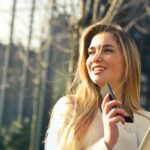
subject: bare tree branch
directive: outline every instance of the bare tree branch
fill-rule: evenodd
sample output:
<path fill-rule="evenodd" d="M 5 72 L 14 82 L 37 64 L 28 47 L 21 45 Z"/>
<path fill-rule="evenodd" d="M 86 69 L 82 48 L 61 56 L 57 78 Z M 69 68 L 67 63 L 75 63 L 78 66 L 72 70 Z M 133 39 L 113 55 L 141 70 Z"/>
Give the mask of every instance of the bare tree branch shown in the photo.
<path fill-rule="evenodd" d="M 103 17 L 103 21 L 105 21 L 109 23 L 113 21 L 114 18 L 118 12 L 119 9 L 123 2 L 123 0 L 112 0 L 111 4 L 104 18 Z"/>
<path fill-rule="evenodd" d="M 148 25 L 146 28 L 141 26 L 140 25 L 136 23 L 135 26 L 136 29 L 142 33 L 147 34 L 149 34 L 150 32 L 150 27 Z"/>
<path fill-rule="evenodd" d="M 142 14 L 136 18 L 135 18 L 129 22 L 125 28 L 124 27 L 125 31 L 127 31 L 136 24 L 136 22 L 142 19 L 148 15 L 145 13 L 143 14 Z"/>
<path fill-rule="evenodd" d="M 92 21 L 95 22 L 97 18 L 98 14 L 98 12 L 99 0 L 95 0 L 94 3 L 93 10 L 93 14 Z"/>

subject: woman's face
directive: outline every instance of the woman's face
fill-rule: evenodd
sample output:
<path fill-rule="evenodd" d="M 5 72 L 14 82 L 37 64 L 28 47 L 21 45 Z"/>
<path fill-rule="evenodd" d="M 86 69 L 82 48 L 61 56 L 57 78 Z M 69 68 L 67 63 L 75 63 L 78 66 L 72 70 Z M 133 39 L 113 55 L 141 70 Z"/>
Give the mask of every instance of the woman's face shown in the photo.
<path fill-rule="evenodd" d="M 103 32 L 96 35 L 92 38 L 90 45 L 88 49 L 88 57 L 86 61 L 86 66 L 90 77 L 93 82 L 101 87 L 107 82 L 113 86 L 115 87 L 120 85 L 121 82 L 122 84 L 122 79 L 125 72 L 125 65 L 121 50 L 119 45 L 114 38 L 114 37 L 111 33 L 107 32 Z"/>

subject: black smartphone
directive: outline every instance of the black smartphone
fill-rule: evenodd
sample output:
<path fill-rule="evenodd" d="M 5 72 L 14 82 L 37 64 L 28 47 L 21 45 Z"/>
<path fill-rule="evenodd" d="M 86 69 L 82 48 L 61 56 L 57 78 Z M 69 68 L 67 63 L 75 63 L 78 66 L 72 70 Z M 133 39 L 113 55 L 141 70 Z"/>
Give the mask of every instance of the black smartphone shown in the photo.
<path fill-rule="evenodd" d="M 107 88 L 109 92 L 110 100 L 112 100 L 116 99 L 116 98 L 115 94 L 114 94 L 112 89 L 109 83 L 106 83 Z M 131 123 L 133 123 L 133 118 L 130 116 L 125 116 L 124 118 L 126 122 Z M 116 105 L 116 107 L 117 107 L 117 106 Z"/>

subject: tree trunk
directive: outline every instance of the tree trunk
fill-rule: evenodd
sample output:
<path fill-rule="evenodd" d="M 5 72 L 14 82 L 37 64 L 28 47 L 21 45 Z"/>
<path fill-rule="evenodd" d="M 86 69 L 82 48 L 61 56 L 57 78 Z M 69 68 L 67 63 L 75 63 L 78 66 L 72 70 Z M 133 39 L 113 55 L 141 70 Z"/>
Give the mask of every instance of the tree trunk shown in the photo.
<path fill-rule="evenodd" d="M 40 93 L 40 88 L 41 72 L 41 68 L 40 64 L 41 60 L 41 54 L 39 54 L 41 53 L 37 54 L 37 64 L 35 76 L 36 74 L 36 76 L 34 80 L 34 85 L 35 83 L 33 94 L 33 109 L 32 116 L 31 127 L 30 142 L 29 150 L 37 150 L 35 149 L 36 145 L 36 138 L 37 138 L 36 133 L 37 127 L 38 113 L 39 101 L 38 103 L 39 99 Z"/>
<path fill-rule="evenodd" d="M 30 23 L 29 32 L 28 41 L 27 50 L 25 52 L 25 61 L 23 63 L 23 67 L 21 79 L 21 88 L 19 96 L 18 112 L 17 120 L 20 122 L 22 121 L 23 112 L 24 98 L 25 100 L 26 86 L 27 78 L 28 66 L 29 52 L 31 45 L 32 38 L 33 28 L 34 21 L 35 5 L 35 1 L 37 0 L 32 0 L 32 6 L 31 10 Z"/>
<path fill-rule="evenodd" d="M 35 150 L 39 150 L 40 148 L 41 140 L 40 142 L 41 136 L 42 125 L 43 119 L 43 114 L 45 101 L 46 85 L 47 78 L 48 68 L 49 61 L 50 49 L 48 47 L 49 47 L 49 43 L 48 41 L 48 46 L 46 50 L 45 53 L 44 58 L 44 62 L 43 69 L 40 71 L 42 72 L 41 75 L 41 80 L 40 91 L 39 102 L 39 106 L 37 122 L 36 138 L 35 145 Z"/>
<path fill-rule="evenodd" d="M 39 85 L 40 90 L 39 101 L 39 105 L 38 109 L 39 107 L 37 114 L 38 112 L 37 117 L 38 115 L 37 122 L 36 134 L 35 145 L 35 150 L 40 150 L 41 140 L 41 135 L 43 119 L 44 106 L 45 102 L 46 86 L 48 70 L 49 61 L 50 51 L 49 47 L 50 47 L 51 42 L 51 38 L 49 34 L 48 35 L 47 41 L 44 43 L 45 44 L 41 46 L 41 50 L 40 51 L 41 55 L 39 56 L 42 56 L 42 50 L 46 50 L 44 52 L 44 58 L 42 59 L 45 59 L 38 62 L 42 62 L 38 65 L 41 66 L 42 66 L 43 69 L 41 69 L 41 84 Z M 50 28 L 49 31 L 50 34 L 51 27 L 49 26 L 49 22 L 51 22 L 53 18 L 53 12 L 56 11 L 52 9 L 54 9 L 54 6 L 55 0 L 48 2 L 48 6 L 45 11 L 47 13 L 45 14 L 50 14 L 49 18 L 47 19 L 48 21 L 47 27 Z"/>
<path fill-rule="evenodd" d="M 27 75 L 28 59 L 28 52 L 30 48 L 31 44 L 32 36 L 33 29 L 34 19 L 35 10 L 36 0 L 32 0 L 31 16 L 30 19 L 30 26 L 29 30 L 28 45 L 26 55 L 27 64 L 26 62 L 24 65 L 22 80 L 22 91 L 20 95 L 20 108 L 22 114 L 23 106 L 23 103 L 25 95 L 26 83 L 27 79 Z M 37 106 L 35 102 L 34 101 L 33 99 L 33 111 L 31 125 L 31 130 L 30 128 L 31 133 L 30 138 L 30 142 L 29 149 L 32 150 L 34 149 L 32 148 L 34 145 L 35 132 L 36 116 L 35 110 Z M 22 115 L 19 117 L 21 120 L 22 116 Z"/>
<path fill-rule="evenodd" d="M 4 102 L 6 93 L 6 89 L 8 85 L 7 81 L 8 79 L 7 80 L 8 76 L 7 78 L 9 64 L 10 56 L 11 44 L 12 46 L 13 40 L 14 26 L 15 20 L 15 16 L 16 8 L 17 0 L 14 0 L 13 3 L 12 13 L 11 22 L 10 31 L 9 44 L 7 48 L 6 49 L 5 54 L 4 65 L 2 77 L 1 89 L 0 100 L 0 128 L 2 124 L 3 115 L 4 107 Z"/>

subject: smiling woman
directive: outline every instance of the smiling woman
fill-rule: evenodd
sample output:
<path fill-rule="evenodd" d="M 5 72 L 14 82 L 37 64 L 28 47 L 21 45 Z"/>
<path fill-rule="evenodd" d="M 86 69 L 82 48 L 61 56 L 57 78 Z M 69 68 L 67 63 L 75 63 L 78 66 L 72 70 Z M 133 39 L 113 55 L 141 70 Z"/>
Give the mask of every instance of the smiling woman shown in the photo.
<path fill-rule="evenodd" d="M 125 72 L 125 66 L 123 56 L 120 47 L 119 42 L 118 44 L 116 40 L 115 42 L 113 35 L 112 34 L 108 32 L 105 33 L 100 33 L 94 36 L 89 47 L 88 52 L 88 57 L 86 61 L 86 62 L 88 73 L 93 82 L 99 85 L 99 86 L 103 86 L 106 82 L 108 82 L 114 87 L 118 87 L 121 85 L 118 85 L 122 82 L 122 78 Z"/>
<path fill-rule="evenodd" d="M 79 61 L 75 80 L 72 84 L 73 90 L 64 97 L 59 100 L 54 107 L 47 132 L 45 143 L 45 150 L 113 150 L 124 150 L 128 149 L 137 150 L 150 123 L 150 113 L 143 110 L 140 104 L 140 57 L 136 45 L 127 33 L 119 26 L 115 25 L 101 23 L 97 23 L 90 26 L 83 31 L 80 41 L 79 56 Z M 110 84 L 116 96 L 115 100 L 111 101 L 108 93 L 103 99 L 100 93 L 103 86 L 106 82 Z M 129 115 L 134 119 L 133 123 L 127 123 L 124 118 Z"/>

